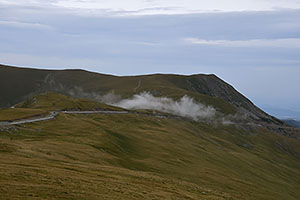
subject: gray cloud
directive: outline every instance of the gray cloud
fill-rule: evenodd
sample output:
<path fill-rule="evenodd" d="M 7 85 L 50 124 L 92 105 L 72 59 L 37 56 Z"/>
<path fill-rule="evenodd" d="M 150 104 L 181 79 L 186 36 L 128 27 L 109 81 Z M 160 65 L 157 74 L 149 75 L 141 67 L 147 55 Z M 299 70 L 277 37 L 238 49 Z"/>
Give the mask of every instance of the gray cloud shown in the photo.
<path fill-rule="evenodd" d="M 279 8 L 291 9 L 300 8 L 300 4 L 298 0 L 229 0 L 225 1 L 213 0 L 208 1 L 202 0 L 187 0 L 183 1 L 179 0 L 155 0 L 151 1 L 133 0 L 121 1 L 117 0 L 103 1 L 87 0 L 83 1 L 73 0 L 52 0 L 48 1 L 36 0 L 32 1 L 24 0 L 13 0 L 15 1 L 0 0 L 0 4 L 4 5 L 19 6 L 51 7 L 54 7 L 66 10 L 76 10 L 76 13 L 90 16 L 90 14 L 97 15 L 103 15 L 101 11 L 105 13 L 105 10 L 116 11 L 109 13 L 113 15 L 117 13 L 125 15 L 133 15 L 174 14 L 185 14 L 209 12 L 213 12 L 220 11 L 224 12 L 241 11 L 249 10 L 254 11 L 258 11 L 275 10 Z"/>
<path fill-rule="evenodd" d="M 185 38 L 184 40 L 187 44 L 204 45 L 212 45 L 230 47 L 263 47 L 292 48 L 300 48 L 300 38 L 294 38 L 274 39 L 262 39 L 242 40 L 206 40 L 195 38 Z"/>

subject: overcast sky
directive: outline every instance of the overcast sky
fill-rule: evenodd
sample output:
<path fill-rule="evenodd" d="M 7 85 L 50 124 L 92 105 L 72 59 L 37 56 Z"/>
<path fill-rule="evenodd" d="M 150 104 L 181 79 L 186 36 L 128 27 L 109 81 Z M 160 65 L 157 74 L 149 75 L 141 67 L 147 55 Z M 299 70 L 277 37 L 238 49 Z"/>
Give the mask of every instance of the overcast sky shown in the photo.
<path fill-rule="evenodd" d="M 273 107 L 300 111 L 300 0 L 212 0 L 208 1 L 194 0 L 94 0 L 0 0 L 0 63 L 15 65 L 53 69 L 70 68 L 81 68 L 102 73 L 122 75 L 157 73 L 178 73 L 183 74 L 206 73 L 214 73 L 228 82 L 262 108 Z"/>

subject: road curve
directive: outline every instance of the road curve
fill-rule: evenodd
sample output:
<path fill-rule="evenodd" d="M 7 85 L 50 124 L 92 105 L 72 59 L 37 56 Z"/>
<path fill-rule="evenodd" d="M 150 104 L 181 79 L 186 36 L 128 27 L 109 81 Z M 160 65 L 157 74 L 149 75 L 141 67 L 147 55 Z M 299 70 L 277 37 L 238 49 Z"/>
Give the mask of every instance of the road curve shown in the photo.
<path fill-rule="evenodd" d="M 30 119 L 24 119 L 12 121 L 8 121 L 0 122 L 0 126 L 18 125 L 21 124 L 30 123 L 34 122 L 50 120 L 55 118 L 58 114 L 58 112 L 51 112 L 48 116 L 36 118 Z"/>

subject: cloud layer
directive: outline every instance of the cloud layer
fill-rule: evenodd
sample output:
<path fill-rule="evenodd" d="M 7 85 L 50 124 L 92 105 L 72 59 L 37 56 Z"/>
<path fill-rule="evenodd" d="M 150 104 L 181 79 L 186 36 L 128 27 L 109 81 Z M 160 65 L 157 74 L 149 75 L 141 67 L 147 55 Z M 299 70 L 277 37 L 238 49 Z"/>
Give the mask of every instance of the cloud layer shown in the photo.
<path fill-rule="evenodd" d="M 300 0 L 228 0 L 224 1 L 214 0 L 207 1 L 207 0 L 151 0 L 129 0 L 125 1 L 115 0 L 106 1 L 98 0 L 53 0 L 49 1 L 39 0 L 13 0 L 15 1 L 0 0 L 0 5 L 26 6 L 30 7 L 34 6 L 39 7 L 52 7 L 77 10 L 83 14 L 87 15 L 92 13 L 97 14 L 109 13 L 111 15 L 142 15 L 165 14 L 185 14 L 209 12 L 214 12 L 219 11 L 224 12 L 247 11 L 260 11 L 275 10 L 280 8 L 289 9 L 295 9 L 300 8 Z M 90 10 L 90 12 L 86 12 L 83 10 Z M 98 12 L 92 12 L 96 10 Z"/>
<path fill-rule="evenodd" d="M 286 48 L 300 48 L 300 38 L 295 38 L 275 39 L 262 39 L 242 40 L 206 40 L 195 38 L 186 38 L 183 40 L 189 44 L 204 45 L 224 46 L 225 47 L 267 47 Z"/>
<path fill-rule="evenodd" d="M 215 116 L 216 110 L 212 107 L 201 104 L 196 102 L 191 98 L 185 95 L 179 101 L 175 101 L 169 98 L 163 97 L 155 97 L 150 94 L 145 92 L 140 94 L 136 95 L 129 99 L 125 99 L 113 105 L 127 109 L 145 109 L 154 110 L 162 112 L 169 113 L 180 116 L 190 118 L 196 121 L 206 119 L 210 119 Z"/>

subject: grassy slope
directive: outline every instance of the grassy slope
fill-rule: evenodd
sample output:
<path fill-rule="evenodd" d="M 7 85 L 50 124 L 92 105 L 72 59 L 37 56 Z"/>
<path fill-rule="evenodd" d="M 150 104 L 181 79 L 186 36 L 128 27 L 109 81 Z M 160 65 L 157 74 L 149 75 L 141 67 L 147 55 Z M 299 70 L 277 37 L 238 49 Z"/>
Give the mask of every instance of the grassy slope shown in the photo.
<path fill-rule="evenodd" d="M 299 141 L 271 133 L 265 130 L 252 130 L 253 135 L 230 126 L 214 127 L 203 124 L 172 119 L 160 119 L 137 115 L 70 115 L 60 114 L 58 119 L 19 126 L 17 131 L 0 132 L 0 193 L 4 199 L 130 199 L 279 199 L 296 200 L 300 195 L 300 163 L 299 159 L 300 149 Z M 21 81 L 7 77 L 0 70 L 0 91 L 8 91 L 6 95 L 0 95 L 0 101 L 5 98 L 16 100 L 24 90 L 24 95 L 31 93 L 45 78 L 49 74 L 67 89 L 74 86 L 79 86 L 86 92 L 104 93 L 113 90 L 124 98 L 143 91 L 150 91 L 155 94 L 177 99 L 187 94 L 206 104 L 210 104 L 225 113 L 235 113 L 235 108 L 222 99 L 201 94 L 187 87 L 186 76 L 166 75 L 155 75 L 131 77 L 114 77 L 77 70 L 59 71 L 49 71 L 37 70 L 0 68 L 9 71 L 13 77 L 16 71 Z M 78 100 L 51 93 L 39 96 L 18 105 L 25 108 L 45 110 L 78 109 L 84 110 L 101 109 L 116 109 L 87 100 Z M 140 79 L 143 84 L 135 91 Z"/>
<path fill-rule="evenodd" d="M 23 102 L 20 103 L 15 106 L 22 108 L 27 108 L 45 110 L 49 111 L 58 110 L 124 110 L 124 109 L 112 106 L 111 106 L 101 103 L 89 100 L 90 99 L 81 99 L 73 98 L 60 94 L 52 92 L 48 92 L 50 93 L 45 93 L 29 98 Z"/>
<path fill-rule="evenodd" d="M 24 101 L 16 105 L 16 108 L 12 108 L 0 109 L 0 121 L 6 121 L 22 119 L 31 118 L 43 115 L 47 115 L 48 111 L 63 110 L 110 110 L 119 111 L 124 109 L 92 101 L 88 99 L 79 99 L 73 98 L 63 95 L 57 93 L 49 92 L 50 93 L 45 93 L 35 96 Z"/>
<path fill-rule="evenodd" d="M 260 130 L 254 131 L 252 135 L 231 126 L 213 127 L 204 124 L 171 119 L 160 119 L 132 114 L 128 115 L 72 115 L 60 114 L 56 120 L 47 121 L 19 126 L 17 131 L 9 134 L 4 132 L 0 132 L 0 191 L 3 199 L 125 199 L 254 199 L 275 199 L 296 200 L 300 195 L 300 162 L 299 158 L 300 148 L 299 141 Z"/>

